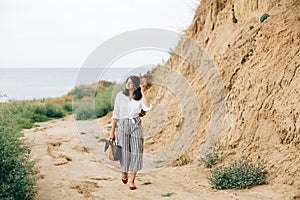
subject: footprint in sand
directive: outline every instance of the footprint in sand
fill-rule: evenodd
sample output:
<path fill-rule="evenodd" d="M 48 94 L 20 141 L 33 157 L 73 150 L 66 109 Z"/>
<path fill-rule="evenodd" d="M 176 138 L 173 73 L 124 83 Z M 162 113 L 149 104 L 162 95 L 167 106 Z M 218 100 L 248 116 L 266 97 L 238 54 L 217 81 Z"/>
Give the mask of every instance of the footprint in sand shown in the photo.
<path fill-rule="evenodd" d="M 115 180 L 115 178 L 103 177 L 92 177 L 88 179 L 99 181 L 110 181 Z"/>
<path fill-rule="evenodd" d="M 92 195 L 91 193 L 95 191 L 99 188 L 102 187 L 98 185 L 98 183 L 91 181 L 81 181 L 81 182 L 73 184 L 70 188 L 73 189 L 77 190 L 78 193 L 82 194 L 85 198 L 89 198 L 93 196 Z"/>
<path fill-rule="evenodd" d="M 70 156 L 64 155 L 64 154 L 60 149 L 62 142 L 60 141 L 49 141 L 47 145 L 47 151 L 48 155 L 52 157 L 55 161 L 54 165 L 57 166 L 59 166 L 67 164 L 72 161 L 72 158 Z"/>
<path fill-rule="evenodd" d="M 74 150 L 85 153 L 89 153 L 88 149 L 86 147 L 82 146 L 77 146 L 73 147 Z"/>

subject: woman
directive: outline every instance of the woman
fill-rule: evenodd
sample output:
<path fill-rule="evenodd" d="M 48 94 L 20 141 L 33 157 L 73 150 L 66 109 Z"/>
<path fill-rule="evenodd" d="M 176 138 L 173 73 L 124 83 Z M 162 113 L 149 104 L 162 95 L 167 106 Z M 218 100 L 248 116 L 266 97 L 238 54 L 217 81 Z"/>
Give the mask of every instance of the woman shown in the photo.
<path fill-rule="evenodd" d="M 141 124 L 141 120 L 139 117 L 140 110 L 149 111 L 152 106 L 146 97 L 142 86 L 140 86 L 140 81 L 139 77 L 135 76 L 129 76 L 126 81 L 126 86 L 124 91 L 118 93 L 115 100 L 113 113 L 112 120 L 112 127 L 111 131 L 110 138 L 114 140 L 115 138 L 115 130 L 118 126 L 117 136 L 117 140 L 118 144 L 122 147 L 122 158 L 120 161 L 122 172 L 122 181 L 125 185 L 128 181 L 128 172 L 131 172 L 129 186 L 131 190 L 137 189 L 134 183 L 137 171 L 142 169 L 143 161 L 143 132 Z"/>

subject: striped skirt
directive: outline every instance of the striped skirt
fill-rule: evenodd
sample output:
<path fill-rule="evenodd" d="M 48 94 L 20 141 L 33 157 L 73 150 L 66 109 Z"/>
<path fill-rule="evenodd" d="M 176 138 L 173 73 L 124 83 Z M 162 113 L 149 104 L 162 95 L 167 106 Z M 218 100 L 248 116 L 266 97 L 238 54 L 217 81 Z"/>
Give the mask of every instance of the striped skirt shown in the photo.
<path fill-rule="evenodd" d="M 144 143 L 143 134 L 143 130 L 141 124 L 141 120 L 138 116 L 137 118 L 131 119 L 125 118 L 127 119 L 119 119 L 118 121 L 117 142 L 122 148 L 122 157 L 120 161 L 122 172 L 136 172 L 141 169 L 142 169 L 143 163 L 143 141 Z"/>

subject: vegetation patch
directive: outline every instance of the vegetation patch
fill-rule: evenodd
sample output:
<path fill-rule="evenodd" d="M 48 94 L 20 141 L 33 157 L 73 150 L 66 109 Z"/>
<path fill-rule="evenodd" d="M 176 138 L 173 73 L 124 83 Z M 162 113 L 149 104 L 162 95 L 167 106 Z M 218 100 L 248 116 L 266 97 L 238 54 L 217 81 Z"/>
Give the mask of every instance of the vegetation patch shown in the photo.
<path fill-rule="evenodd" d="M 42 122 L 47 121 L 54 118 L 59 118 L 63 117 L 68 114 L 70 114 L 72 109 L 70 108 L 71 102 L 68 101 L 63 103 L 57 102 L 54 101 L 56 100 L 49 100 L 51 99 L 43 101 L 44 100 L 24 101 L 17 101 L 4 103 L 0 103 L 1 107 L 0 110 L 7 110 L 10 112 L 14 113 L 14 118 L 17 122 L 20 127 L 24 129 L 32 128 L 35 122 Z"/>
<path fill-rule="evenodd" d="M 264 14 L 260 17 L 260 22 L 263 23 L 269 16 L 270 18 L 270 15 L 266 13 Z"/>
<path fill-rule="evenodd" d="M 207 168 L 212 168 L 217 162 L 221 154 L 223 154 L 223 152 L 221 152 L 221 148 L 222 149 L 219 145 L 218 147 L 213 147 L 209 148 L 199 160 L 202 165 Z"/>
<path fill-rule="evenodd" d="M 97 85 L 93 84 L 88 86 L 83 86 L 77 87 L 69 94 L 73 96 L 74 103 L 73 110 L 76 115 L 76 120 L 84 120 L 93 119 L 105 116 L 108 112 L 112 111 L 113 107 L 113 98 L 116 94 L 116 90 L 120 91 L 119 90 L 116 84 L 111 82 L 104 81 L 100 81 Z"/>
<path fill-rule="evenodd" d="M 212 186 L 217 189 L 238 189 L 249 188 L 253 186 L 264 184 L 266 179 L 264 167 L 263 162 L 251 163 L 243 157 L 239 160 L 235 161 L 228 166 L 227 167 L 223 165 L 212 170 L 211 175 L 207 178 Z"/>
<path fill-rule="evenodd" d="M 36 186 L 37 175 L 36 177 L 34 167 L 35 161 L 30 160 L 30 148 L 28 144 L 22 139 L 22 135 L 20 134 L 21 126 L 19 123 L 21 120 L 20 116 L 16 115 L 10 110 L 6 107 L 1 106 L 0 113 L 0 181 L 0 199 L 21 199 L 28 200 L 33 199 L 37 192 Z"/>
<path fill-rule="evenodd" d="M 192 161 L 189 156 L 185 155 L 186 156 L 182 156 L 174 162 L 172 166 L 176 167 L 177 166 L 183 166 L 188 164 L 192 162 Z"/>

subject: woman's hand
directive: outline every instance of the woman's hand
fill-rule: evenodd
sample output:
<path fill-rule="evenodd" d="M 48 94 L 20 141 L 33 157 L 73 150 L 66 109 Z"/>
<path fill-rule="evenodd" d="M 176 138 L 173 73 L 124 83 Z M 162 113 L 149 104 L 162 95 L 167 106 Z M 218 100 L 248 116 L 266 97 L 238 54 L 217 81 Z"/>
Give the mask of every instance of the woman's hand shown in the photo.
<path fill-rule="evenodd" d="M 145 92 L 144 94 L 145 90 L 144 88 L 146 87 L 142 85 L 140 85 L 142 97 L 143 100 L 145 105 L 147 106 L 145 107 L 150 107 L 150 103 L 148 99 L 146 97 Z"/>
<path fill-rule="evenodd" d="M 144 87 L 143 85 L 140 85 L 142 95 L 144 95 L 144 90 L 145 92 Z"/>
<path fill-rule="evenodd" d="M 111 132 L 110 135 L 110 139 L 115 140 L 115 132 Z"/>

